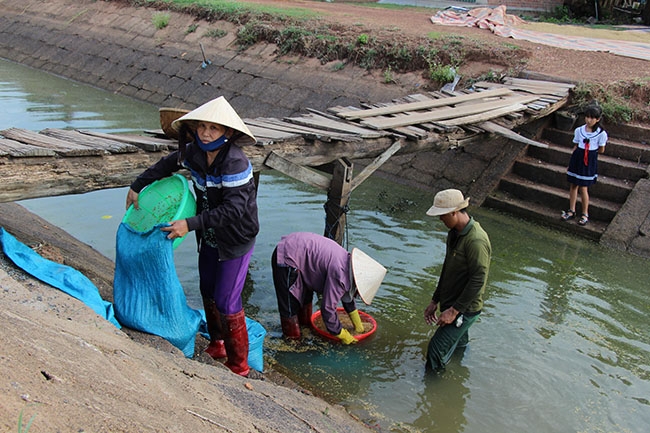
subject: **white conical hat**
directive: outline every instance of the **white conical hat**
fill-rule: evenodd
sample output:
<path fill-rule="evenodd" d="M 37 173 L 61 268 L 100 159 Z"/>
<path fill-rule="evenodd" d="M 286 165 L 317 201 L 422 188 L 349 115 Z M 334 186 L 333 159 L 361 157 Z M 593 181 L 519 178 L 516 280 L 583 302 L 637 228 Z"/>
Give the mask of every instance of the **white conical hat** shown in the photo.
<path fill-rule="evenodd" d="M 353 248 L 351 254 L 351 262 L 353 278 L 359 295 L 365 304 L 370 305 L 378 290 L 383 280 L 386 273 L 386 268 L 359 249 Z"/>
<path fill-rule="evenodd" d="M 178 131 L 180 127 L 180 123 L 184 121 L 205 121 L 219 124 L 231 128 L 244 134 L 245 136 L 236 141 L 241 145 L 252 145 L 256 143 L 256 139 L 236 112 L 223 96 L 221 96 L 206 103 L 175 120 L 171 124 L 172 128 Z"/>

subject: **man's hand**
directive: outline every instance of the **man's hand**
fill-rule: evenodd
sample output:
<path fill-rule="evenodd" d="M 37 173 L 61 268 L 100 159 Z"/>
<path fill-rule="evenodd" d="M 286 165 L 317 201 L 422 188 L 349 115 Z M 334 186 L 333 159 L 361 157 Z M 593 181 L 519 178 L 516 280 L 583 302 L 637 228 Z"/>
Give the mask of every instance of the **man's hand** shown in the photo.
<path fill-rule="evenodd" d="M 444 326 L 453 323 L 456 319 L 459 313 L 459 311 L 452 307 L 450 307 L 441 313 L 440 317 L 438 319 L 437 324 L 440 326 Z"/>
<path fill-rule="evenodd" d="M 438 306 L 438 304 L 432 300 L 429 305 L 425 308 L 424 315 L 425 322 L 430 325 L 435 324 L 438 322 L 438 316 L 437 318 L 436 313 Z"/>

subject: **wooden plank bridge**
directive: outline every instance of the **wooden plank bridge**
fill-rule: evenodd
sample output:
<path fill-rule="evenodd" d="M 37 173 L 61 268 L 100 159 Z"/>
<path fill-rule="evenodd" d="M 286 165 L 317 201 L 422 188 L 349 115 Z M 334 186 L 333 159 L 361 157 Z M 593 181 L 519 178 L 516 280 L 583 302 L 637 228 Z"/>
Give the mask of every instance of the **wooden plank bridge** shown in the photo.
<path fill-rule="evenodd" d="M 257 173 L 265 169 L 275 169 L 306 183 L 327 191 L 333 197 L 345 197 L 396 152 L 415 152 L 434 149 L 442 151 L 479 139 L 484 139 L 484 134 L 497 134 L 532 145 L 545 146 L 523 137 L 512 131 L 517 127 L 550 114 L 564 105 L 573 85 L 546 81 L 507 78 L 501 83 L 477 82 L 471 91 L 453 92 L 430 92 L 411 95 L 386 103 L 370 104 L 360 107 L 331 107 L 325 113 L 309 109 L 307 114 L 282 119 L 272 118 L 243 119 L 257 139 L 256 145 L 244 147 Z M 3 186 L 0 190 L 0 203 L 40 197 L 80 193 L 101 189 L 128 186 L 139 173 L 169 151 L 178 147 L 176 141 L 166 137 L 162 131 L 147 131 L 147 135 L 119 135 L 80 130 L 47 129 L 39 132 L 10 128 L 0 132 L 0 174 Z M 374 158 L 373 162 L 352 179 L 352 160 Z"/>

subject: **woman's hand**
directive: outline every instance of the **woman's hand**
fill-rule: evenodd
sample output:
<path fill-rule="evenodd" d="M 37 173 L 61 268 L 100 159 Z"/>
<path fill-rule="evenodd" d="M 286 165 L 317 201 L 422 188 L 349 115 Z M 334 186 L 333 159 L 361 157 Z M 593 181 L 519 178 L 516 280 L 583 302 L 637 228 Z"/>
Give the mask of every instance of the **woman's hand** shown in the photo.
<path fill-rule="evenodd" d="M 128 209 L 132 203 L 136 209 L 139 209 L 138 199 L 139 193 L 136 192 L 130 188 L 127 194 L 126 203 L 126 209 Z"/>
<path fill-rule="evenodd" d="M 169 233 L 166 237 L 171 240 L 185 236 L 189 231 L 187 222 L 184 218 L 183 220 L 176 220 L 171 222 L 169 226 L 163 227 L 162 226 L 161 230 Z"/>

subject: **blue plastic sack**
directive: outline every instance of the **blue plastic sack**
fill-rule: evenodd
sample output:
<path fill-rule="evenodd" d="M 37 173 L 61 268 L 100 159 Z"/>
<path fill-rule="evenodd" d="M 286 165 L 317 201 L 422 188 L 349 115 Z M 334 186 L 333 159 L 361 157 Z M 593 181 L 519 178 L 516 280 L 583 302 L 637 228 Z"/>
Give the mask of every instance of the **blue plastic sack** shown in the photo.
<path fill-rule="evenodd" d="M 266 333 L 265 329 L 261 324 L 254 320 L 246 317 L 246 321 L 249 340 L 249 348 L 248 361 L 249 367 L 263 373 L 263 344 Z"/>
<path fill-rule="evenodd" d="M 48 260 L 42 257 L 30 248 L 17 240 L 0 226 L 0 239 L 5 255 L 15 264 L 26 272 L 38 279 L 56 288 L 81 301 L 102 317 L 109 321 L 119 329 L 121 326 L 115 318 L 112 304 L 102 299 L 97 288 L 85 275 L 71 267 Z"/>
<path fill-rule="evenodd" d="M 202 320 L 200 312 L 189 307 L 182 287 L 177 276 L 173 258 L 173 242 L 166 237 L 167 233 L 160 230 L 163 225 L 159 225 L 147 232 L 137 232 L 125 223 L 121 223 L 117 232 L 113 303 L 116 317 L 123 326 L 160 336 L 181 350 L 187 358 L 194 355 L 195 338 Z"/>

